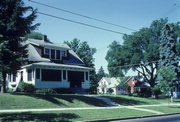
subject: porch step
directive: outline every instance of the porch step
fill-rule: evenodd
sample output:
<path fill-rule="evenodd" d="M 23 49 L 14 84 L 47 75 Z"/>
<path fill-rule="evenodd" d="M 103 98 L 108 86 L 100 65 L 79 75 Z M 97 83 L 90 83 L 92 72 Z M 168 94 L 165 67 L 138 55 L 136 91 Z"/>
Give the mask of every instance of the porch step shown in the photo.
<path fill-rule="evenodd" d="M 80 88 L 71 88 L 71 91 L 75 93 L 76 94 L 86 94 L 86 91 L 84 89 Z"/>

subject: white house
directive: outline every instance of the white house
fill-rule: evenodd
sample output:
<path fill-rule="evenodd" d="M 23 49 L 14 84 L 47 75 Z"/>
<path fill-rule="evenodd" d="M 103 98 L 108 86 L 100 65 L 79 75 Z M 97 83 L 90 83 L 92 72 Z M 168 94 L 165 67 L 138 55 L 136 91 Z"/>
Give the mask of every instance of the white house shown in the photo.
<path fill-rule="evenodd" d="M 120 82 L 121 82 L 119 78 L 113 78 L 115 77 L 109 78 L 107 77 L 103 77 L 98 83 L 98 85 L 97 90 L 99 94 L 104 94 L 109 93 L 117 95 L 118 94 L 126 94 L 121 85 L 120 86 Z"/>
<path fill-rule="evenodd" d="M 28 45 L 28 60 L 25 65 L 22 66 L 20 70 L 18 70 L 16 74 L 9 74 L 7 78 L 7 87 L 9 88 L 16 89 L 21 80 L 22 81 L 31 84 L 32 84 L 37 88 L 78 88 L 89 89 L 90 87 L 90 81 L 89 74 L 90 70 L 94 70 L 91 68 L 85 67 L 83 62 L 77 55 L 68 45 L 64 44 L 55 44 L 51 42 L 46 41 L 47 37 L 43 35 L 43 40 L 31 39 L 27 39 L 25 43 L 26 44 Z"/>

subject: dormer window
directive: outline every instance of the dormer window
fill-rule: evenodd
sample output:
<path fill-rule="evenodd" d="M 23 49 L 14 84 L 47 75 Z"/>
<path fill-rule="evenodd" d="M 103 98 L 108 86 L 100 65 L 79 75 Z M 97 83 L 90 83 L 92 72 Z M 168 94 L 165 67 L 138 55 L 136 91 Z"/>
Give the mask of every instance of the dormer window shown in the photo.
<path fill-rule="evenodd" d="M 44 50 L 44 54 L 47 55 L 51 54 L 50 53 L 50 49 L 46 48 Z"/>
<path fill-rule="evenodd" d="M 57 60 L 61 59 L 60 52 L 60 50 L 56 50 L 56 58 Z"/>
<path fill-rule="evenodd" d="M 67 57 L 67 51 L 65 50 L 58 50 L 46 48 L 44 48 L 44 55 L 46 55 L 46 58 L 52 59 L 55 60 L 62 60 L 62 57 Z M 48 56 L 49 57 L 47 57 L 47 56 Z"/>
<path fill-rule="evenodd" d="M 52 49 L 51 52 L 51 59 L 55 59 L 55 50 Z"/>
<path fill-rule="evenodd" d="M 66 57 L 66 51 L 61 51 L 63 57 Z"/>

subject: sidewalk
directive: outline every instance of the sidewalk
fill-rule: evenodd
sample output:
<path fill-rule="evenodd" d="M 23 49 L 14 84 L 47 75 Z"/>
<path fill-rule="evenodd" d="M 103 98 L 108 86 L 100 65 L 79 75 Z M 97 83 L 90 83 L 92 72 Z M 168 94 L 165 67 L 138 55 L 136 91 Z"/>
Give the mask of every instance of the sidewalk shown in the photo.
<path fill-rule="evenodd" d="M 128 106 L 120 106 L 104 107 L 88 107 L 72 108 L 48 108 L 32 109 L 10 109 L 0 110 L 0 113 L 6 113 L 21 112 L 41 112 L 45 111 L 43 112 L 52 111 L 59 111 L 74 110 L 85 110 L 100 109 L 110 109 L 121 108 L 134 109 L 142 111 L 146 111 L 151 112 L 157 114 L 164 114 L 162 113 L 157 111 L 153 111 L 148 109 L 144 109 L 138 108 L 136 107 L 141 107 L 156 106 L 166 106 L 170 105 L 169 106 L 173 105 L 173 106 L 175 105 L 180 106 L 180 104 L 175 104 L 171 103 L 173 104 L 164 104 L 148 105 L 144 105 Z"/>

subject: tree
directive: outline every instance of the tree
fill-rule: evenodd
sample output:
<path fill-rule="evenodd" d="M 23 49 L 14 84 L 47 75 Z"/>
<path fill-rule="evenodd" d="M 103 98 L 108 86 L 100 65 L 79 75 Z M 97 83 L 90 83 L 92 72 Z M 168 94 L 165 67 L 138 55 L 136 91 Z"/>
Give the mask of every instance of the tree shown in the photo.
<path fill-rule="evenodd" d="M 81 58 L 87 68 L 88 67 L 94 68 L 95 64 L 94 63 L 94 59 L 93 55 L 96 53 L 96 49 L 95 48 L 91 48 L 86 41 L 80 42 L 81 41 L 77 39 L 73 39 L 71 42 L 67 41 L 65 41 L 66 44 Z M 92 88 L 90 88 L 93 93 L 96 93 L 97 91 L 97 83 L 96 74 L 95 70 L 91 70 L 93 71 L 90 71 L 91 87 Z"/>
<path fill-rule="evenodd" d="M 172 70 L 166 67 L 162 68 L 158 71 L 158 73 L 160 76 L 159 81 L 160 81 L 158 85 L 162 91 L 166 93 L 170 92 L 171 100 L 172 103 L 173 101 L 173 89 L 176 84 L 175 80 L 176 76 L 176 73 Z"/>
<path fill-rule="evenodd" d="M 155 86 L 155 82 L 157 78 L 157 74 L 156 72 L 158 69 L 158 60 L 160 59 L 159 54 L 159 48 L 160 44 L 161 32 L 162 28 L 168 23 L 168 19 L 166 18 L 164 19 L 156 20 L 151 23 L 150 27 L 143 28 L 136 32 L 130 35 L 124 35 L 123 38 L 124 41 L 122 45 L 116 42 L 118 44 L 114 44 L 114 42 L 110 45 L 109 50 L 106 57 L 106 59 L 108 62 L 108 69 L 111 75 L 112 74 L 116 74 L 116 72 L 120 72 L 120 70 L 125 72 L 131 69 L 138 72 L 148 81 L 152 88 L 153 87 Z M 180 32 L 178 23 L 171 23 L 171 25 L 175 27 L 175 37 L 178 37 L 178 33 Z"/>
<path fill-rule="evenodd" d="M 112 44 L 109 45 L 109 49 L 106 55 L 105 59 L 106 59 L 108 63 L 108 67 L 109 75 L 112 77 L 120 77 L 124 76 L 123 71 L 122 73 L 122 68 L 120 67 L 118 67 L 122 64 L 119 62 L 122 56 L 120 55 L 119 55 L 121 51 L 122 46 L 116 41 L 113 41 Z"/>
<path fill-rule="evenodd" d="M 26 56 L 27 56 L 26 45 L 22 45 L 23 40 L 24 41 L 21 37 L 22 37 L 29 33 L 36 28 L 39 24 L 32 25 L 32 23 L 35 19 L 37 17 L 36 14 L 36 8 L 35 10 L 31 7 L 25 7 L 25 6 L 22 0 L 1 0 L 0 3 L 0 71 L 2 74 L 3 79 L 1 89 L 1 93 L 5 93 L 6 91 L 6 78 L 7 74 L 14 73 L 17 71 L 25 60 Z"/>
<path fill-rule="evenodd" d="M 102 77 L 106 77 L 107 75 L 104 71 L 103 67 L 101 66 L 99 70 L 98 69 L 97 78 L 98 83 L 100 81 Z"/>
<path fill-rule="evenodd" d="M 25 35 L 26 38 L 35 39 L 42 40 L 42 38 L 43 34 L 38 32 L 30 32 L 32 33 L 27 33 L 29 34 Z M 48 39 L 44 41 L 50 42 L 50 40 Z"/>
<path fill-rule="evenodd" d="M 159 74 L 162 78 L 161 77 L 160 82 L 164 82 L 165 83 L 160 83 L 164 85 L 160 85 L 165 89 L 165 92 L 170 92 L 171 98 L 171 103 L 173 100 L 172 101 L 173 95 L 173 87 L 175 87 L 177 85 L 176 80 L 180 75 L 180 67 L 178 66 L 180 57 L 179 57 L 177 53 L 176 46 L 177 38 L 175 36 L 173 29 L 170 25 L 166 24 L 162 31 L 162 32 L 160 49 L 160 56 L 159 67 L 160 69 Z"/>

